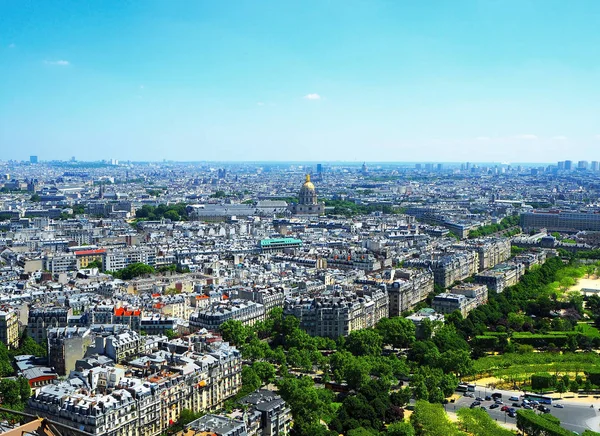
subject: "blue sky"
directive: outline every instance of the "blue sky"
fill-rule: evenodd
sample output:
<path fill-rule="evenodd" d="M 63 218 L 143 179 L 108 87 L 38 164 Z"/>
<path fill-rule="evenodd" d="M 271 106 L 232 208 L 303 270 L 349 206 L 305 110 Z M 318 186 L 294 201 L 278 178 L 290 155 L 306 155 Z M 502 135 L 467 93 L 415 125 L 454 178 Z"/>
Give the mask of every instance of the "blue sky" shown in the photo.
<path fill-rule="evenodd" d="M 0 159 L 26 159 L 36 153 L 42 160 L 57 159 L 185 160 L 408 161 L 513 161 L 600 160 L 600 0 L 515 0 L 263 1 L 105 0 L 96 2 L 1 0 L 0 5 Z"/>

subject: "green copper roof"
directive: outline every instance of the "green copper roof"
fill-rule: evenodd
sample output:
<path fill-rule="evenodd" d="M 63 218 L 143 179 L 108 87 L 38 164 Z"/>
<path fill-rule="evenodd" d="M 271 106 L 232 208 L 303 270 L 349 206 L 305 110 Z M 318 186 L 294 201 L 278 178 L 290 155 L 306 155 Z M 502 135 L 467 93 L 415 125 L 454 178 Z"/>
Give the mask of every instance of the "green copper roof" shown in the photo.
<path fill-rule="evenodd" d="M 302 241 L 298 239 L 292 238 L 276 238 L 272 239 L 264 239 L 260 241 L 260 246 L 263 247 L 267 247 L 275 245 L 286 244 L 302 244 Z"/>

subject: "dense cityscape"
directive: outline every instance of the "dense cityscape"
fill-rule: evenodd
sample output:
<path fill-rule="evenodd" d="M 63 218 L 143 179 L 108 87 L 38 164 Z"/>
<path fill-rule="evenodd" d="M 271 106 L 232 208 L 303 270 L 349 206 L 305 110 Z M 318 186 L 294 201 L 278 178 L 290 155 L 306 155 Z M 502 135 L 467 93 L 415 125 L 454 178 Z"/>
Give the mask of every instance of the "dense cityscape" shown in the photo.
<path fill-rule="evenodd" d="M 513 435 L 518 431 L 537 435 L 600 434 L 600 217 L 600 169 L 597 161 L 564 161 L 551 164 L 461 163 L 139 162 L 110 159 L 95 162 L 46 160 L 31 155 L 27 161 L 0 161 L 0 415 L 0 432 L 11 434 L 143 436 L 408 435 Z"/>

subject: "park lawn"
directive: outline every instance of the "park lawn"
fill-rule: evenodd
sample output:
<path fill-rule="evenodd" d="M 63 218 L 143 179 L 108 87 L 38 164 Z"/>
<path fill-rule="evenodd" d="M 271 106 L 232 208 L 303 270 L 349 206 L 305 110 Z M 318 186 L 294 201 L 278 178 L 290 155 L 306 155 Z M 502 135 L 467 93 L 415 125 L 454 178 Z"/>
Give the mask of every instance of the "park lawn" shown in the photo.
<path fill-rule="evenodd" d="M 474 368 L 477 375 L 472 378 L 476 379 L 493 377 L 500 380 L 500 385 L 507 385 L 528 383 L 532 374 L 548 372 L 547 373 L 573 376 L 577 374 L 581 374 L 600 365 L 600 356 L 595 353 L 556 353 L 543 352 L 539 353 L 527 353 L 523 354 L 509 353 L 503 355 L 482 357 L 474 362 Z"/>

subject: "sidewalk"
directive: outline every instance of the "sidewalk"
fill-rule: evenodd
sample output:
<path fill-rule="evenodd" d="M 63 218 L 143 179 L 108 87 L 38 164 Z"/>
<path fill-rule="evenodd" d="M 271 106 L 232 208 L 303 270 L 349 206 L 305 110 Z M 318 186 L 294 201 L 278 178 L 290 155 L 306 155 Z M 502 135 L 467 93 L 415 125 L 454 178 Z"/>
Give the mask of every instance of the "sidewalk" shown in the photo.
<path fill-rule="evenodd" d="M 596 432 L 600 430 L 600 416 L 596 416 L 585 421 L 585 425 L 591 430 Z"/>

